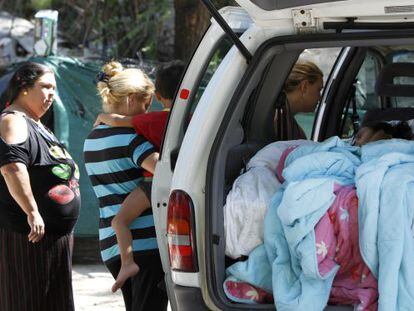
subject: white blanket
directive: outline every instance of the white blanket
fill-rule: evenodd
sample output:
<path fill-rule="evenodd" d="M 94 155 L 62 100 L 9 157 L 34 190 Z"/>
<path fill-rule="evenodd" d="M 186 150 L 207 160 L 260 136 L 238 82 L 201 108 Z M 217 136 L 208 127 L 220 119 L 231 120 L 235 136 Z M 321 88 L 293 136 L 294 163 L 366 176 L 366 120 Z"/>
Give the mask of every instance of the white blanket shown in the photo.
<path fill-rule="evenodd" d="M 227 197 L 224 209 L 224 223 L 226 247 L 226 255 L 232 258 L 240 258 L 242 255 L 247 256 L 257 246 L 263 243 L 263 228 L 264 218 L 269 206 L 270 200 L 274 193 L 279 189 L 281 185 L 276 177 L 276 170 L 281 156 L 285 149 L 292 146 L 296 146 L 313 143 L 312 141 L 300 140 L 284 141 L 269 144 L 262 149 L 247 163 L 247 172 L 237 178 L 234 183 L 232 188 Z"/>

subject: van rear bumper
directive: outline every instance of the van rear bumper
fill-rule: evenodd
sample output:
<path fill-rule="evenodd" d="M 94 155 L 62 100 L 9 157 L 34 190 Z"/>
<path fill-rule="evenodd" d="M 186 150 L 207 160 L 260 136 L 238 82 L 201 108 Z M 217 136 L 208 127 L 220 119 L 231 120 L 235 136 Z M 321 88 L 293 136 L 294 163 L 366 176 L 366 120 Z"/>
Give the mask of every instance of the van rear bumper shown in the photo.
<path fill-rule="evenodd" d="M 185 311 L 204 310 L 208 310 L 208 309 L 204 302 L 200 289 L 195 287 L 188 287 L 182 286 L 175 284 L 172 280 L 171 275 L 168 271 L 165 275 L 165 280 L 166 288 L 171 307 L 173 311 Z"/>
<path fill-rule="evenodd" d="M 174 298 L 175 302 L 171 301 L 171 306 L 174 310 L 185 311 L 204 310 L 208 310 L 207 306 L 206 306 L 202 297 L 201 291 L 199 288 L 179 286 L 174 284 L 172 287 L 172 292 L 169 291 L 169 295 L 171 294 L 175 297 L 169 297 L 172 301 Z"/>

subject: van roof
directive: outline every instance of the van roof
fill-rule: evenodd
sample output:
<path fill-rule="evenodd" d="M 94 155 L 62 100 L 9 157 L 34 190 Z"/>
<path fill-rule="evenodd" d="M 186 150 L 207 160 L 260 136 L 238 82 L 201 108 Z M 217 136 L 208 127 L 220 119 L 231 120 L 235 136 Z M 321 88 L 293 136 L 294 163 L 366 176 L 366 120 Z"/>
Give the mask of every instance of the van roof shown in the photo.
<path fill-rule="evenodd" d="M 377 22 L 385 22 L 389 21 L 398 22 L 404 22 L 413 21 L 414 15 L 414 4 L 413 0 L 236 0 L 237 3 L 248 12 L 257 25 L 265 22 L 267 26 L 271 26 L 271 20 L 275 21 L 283 19 L 292 19 L 292 9 L 300 9 L 311 10 L 313 18 L 335 19 L 336 18 L 373 18 Z"/>

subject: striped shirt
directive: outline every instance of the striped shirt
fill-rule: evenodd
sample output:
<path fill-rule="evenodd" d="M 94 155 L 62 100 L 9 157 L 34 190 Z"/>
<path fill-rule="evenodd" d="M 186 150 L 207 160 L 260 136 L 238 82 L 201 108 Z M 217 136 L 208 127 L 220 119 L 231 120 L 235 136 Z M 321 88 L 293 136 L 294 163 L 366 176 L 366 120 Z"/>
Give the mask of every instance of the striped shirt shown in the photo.
<path fill-rule="evenodd" d="M 89 176 L 100 206 L 99 211 L 100 218 L 99 225 L 99 235 L 101 255 L 104 262 L 119 258 L 119 250 L 115 233 L 111 225 L 111 221 L 118 212 L 124 199 L 136 188 L 143 179 L 143 169 L 139 166 L 151 153 L 155 152 L 153 145 L 140 136 L 136 135 L 132 128 L 111 127 L 106 125 L 99 125 L 93 129 L 85 141 L 84 146 L 84 156 L 86 171 Z M 158 249 L 156 239 L 152 210 L 148 209 L 132 222 L 130 226 L 133 241 L 132 245 L 134 253 L 152 253 Z"/>

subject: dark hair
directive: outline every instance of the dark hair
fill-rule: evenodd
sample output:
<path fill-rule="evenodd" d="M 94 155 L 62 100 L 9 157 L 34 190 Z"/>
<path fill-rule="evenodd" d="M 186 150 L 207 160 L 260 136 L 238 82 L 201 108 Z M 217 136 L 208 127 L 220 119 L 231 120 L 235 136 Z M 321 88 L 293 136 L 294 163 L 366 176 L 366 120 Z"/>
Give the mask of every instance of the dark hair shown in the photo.
<path fill-rule="evenodd" d="M 53 73 L 52 69 L 44 65 L 32 62 L 25 62 L 21 65 L 20 65 L 13 75 L 10 81 L 6 90 L 6 94 L 7 102 L 10 104 L 16 99 L 22 90 L 27 89 L 33 87 L 36 81 L 42 76 L 46 73 Z"/>
<path fill-rule="evenodd" d="M 385 134 L 389 135 L 393 138 L 397 138 L 402 139 L 411 140 L 413 139 L 413 135 L 411 127 L 409 126 L 407 122 L 403 121 L 397 122 L 399 123 L 394 123 L 394 124 L 383 121 L 374 121 L 374 122 L 366 124 L 366 126 L 370 128 L 374 131 L 376 132 L 382 130 L 383 130 Z"/>
<path fill-rule="evenodd" d="M 158 66 L 156 71 L 155 88 L 158 93 L 163 97 L 167 99 L 173 99 L 174 96 L 179 83 L 180 83 L 185 67 L 185 63 L 179 60 L 175 60 Z"/>

